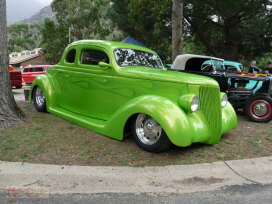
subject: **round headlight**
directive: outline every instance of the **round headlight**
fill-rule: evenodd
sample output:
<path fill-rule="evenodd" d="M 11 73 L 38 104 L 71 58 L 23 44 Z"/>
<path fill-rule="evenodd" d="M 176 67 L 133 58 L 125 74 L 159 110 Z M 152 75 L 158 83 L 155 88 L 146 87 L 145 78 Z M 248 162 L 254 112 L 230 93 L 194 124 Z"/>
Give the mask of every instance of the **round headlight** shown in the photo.
<path fill-rule="evenodd" d="M 224 107 L 227 105 L 228 99 L 227 95 L 225 94 L 224 93 L 221 99 L 221 106 Z"/>
<path fill-rule="evenodd" d="M 199 105 L 199 97 L 197 95 L 191 94 L 188 94 L 184 95 L 178 98 L 178 102 L 177 100 L 179 106 L 186 111 L 190 112 L 194 112 L 198 109 Z"/>
<path fill-rule="evenodd" d="M 194 96 L 192 99 L 191 106 L 191 110 L 194 112 L 198 109 L 199 105 L 199 97 L 198 96 Z"/>

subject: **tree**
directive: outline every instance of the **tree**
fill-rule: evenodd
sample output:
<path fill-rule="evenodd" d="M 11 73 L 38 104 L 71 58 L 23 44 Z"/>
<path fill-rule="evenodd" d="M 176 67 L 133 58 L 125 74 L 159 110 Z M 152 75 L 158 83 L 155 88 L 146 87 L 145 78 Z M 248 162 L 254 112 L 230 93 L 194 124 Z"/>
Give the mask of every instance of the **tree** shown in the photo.
<path fill-rule="evenodd" d="M 240 0 L 205 0 L 201 1 L 197 0 L 192 0 L 184 1 L 184 7 L 182 8 L 182 0 L 163 0 L 158 3 L 156 1 L 142 0 L 120 0 L 128 4 L 128 9 L 122 9 L 122 3 L 116 11 L 123 15 L 123 21 L 129 16 L 128 26 L 132 27 L 134 26 L 138 33 L 139 39 L 145 39 L 147 35 L 149 40 L 157 39 L 159 45 L 163 42 L 170 44 L 171 42 L 169 36 L 163 30 L 172 27 L 172 33 L 179 30 L 180 25 L 175 25 L 176 22 L 183 22 L 183 33 L 172 37 L 173 52 L 180 50 L 180 53 L 182 53 L 180 44 L 178 49 L 174 47 L 177 42 L 181 43 L 184 37 L 184 44 L 193 43 L 195 48 L 194 52 L 199 54 L 199 49 L 204 51 L 207 55 L 211 55 L 222 58 L 236 61 L 240 58 L 245 58 L 249 59 L 261 55 L 271 49 L 270 43 L 271 41 L 271 26 L 272 21 L 271 0 L 261 0 L 263 1 L 251 0 L 244 1 Z M 157 38 L 156 32 L 160 35 L 160 39 Z M 126 30 L 135 35 L 130 29 Z M 182 9 L 184 20 L 181 20 L 182 14 Z M 151 22 L 149 27 L 144 26 Z M 180 9 L 175 5 L 179 3 Z M 118 2 L 118 0 L 112 2 Z M 171 15 L 166 15 L 168 13 Z"/>
<path fill-rule="evenodd" d="M 59 61 L 64 50 L 69 43 L 78 40 L 87 39 L 91 39 L 104 38 L 110 34 L 114 30 L 111 26 L 110 21 L 106 18 L 105 13 L 110 4 L 110 0 L 76 0 L 72 1 L 68 0 L 54 0 L 51 4 L 52 10 L 56 12 L 56 16 L 58 23 L 55 24 L 51 19 L 45 19 L 44 26 L 41 30 L 42 38 L 42 42 L 41 46 L 45 53 L 45 57 L 47 61 Z"/>
<path fill-rule="evenodd" d="M 260 55 L 271 49 L 270 45 L 271 37 L 271 21 L 272 15 L 270 11 L 271 7 L 271 0 L 261 0 L 263 1 L 249 0 L 245 1 L 239 0 L 205 0 L 201 1 L 195 0 L 189 0 L 185 7 L 184 15 L 190 35 L 195 37 L 196 42 L 201 46 L 205 46 L 208 54 L 226 59 L 235 61 L 239 60 L 239 56 L 243 57 L 252 58 Z M 203 44 L 199 44 L 200 41 Z"/>
<path fill-rule="evenodd" d="M 105 17 L 105 12 L 110 4 L 110 0 L 91 0 L 93 1 L 85 0 L 76 0 L 72 1 L 68 0 L 54 0 L 51 5 L 54 12 L 56 12 L 56 17 L 59 24 L 66 27 L 70 27 L 72 35 L 71 35 L 73 40 L 78 40 L 90 38 L 104 38 L 109 35 L 112 30 L 111 24 L 109 23 Z"/>
<path fill-rule="evenodd" d="M 162 52 L 165 54 L 169 54 L 169 50 L 171 53 L 171 4 L 169 5 L 166 0 L 160 1 L 159 5 L 156 1 L 141 0 L 143 1 L 133 0 L 112 0 L 113 4 L 112 5 L 111 10 L 109 10 L 109 15 L 115 25 L 127 35 L 131 36 L 146 46 L 156 51 Z"/>
<path fill-rule="evenodd" d="M 9 61 L 7 43 L 7 32 L 6 9 L 6 1 L 4 0 L 0 0 L 0 14 L 1 12 L 0 19 L 0 128 L 4 128 L 16 123 L 22 122 L 21 118 L 25 115 L 17 105 L 13 96 L 10 84 L 9 69 L 8 70 Z"/>
<path fill-rule="evenodd" d="M 173 61 L 175 59 L 177 55 L 183 54 L 183 30 L 182 26 L 183 18 L 183 0 L 173 0 L 172 3 L 172 57 Z"/>
<path fill-rule="evenodd" d="M 22 24 L 13 24 L 8 27 L 8 48 L 10 53 L 13 52 L 20 52 L 24 50 L 31 50 L 36 48 L 40 45 L 41 41 L 40 35 L 39 32 L 41 25 L 38 24 L 30 25 L 24 23 Z"/>
<path fill-rule="evenodd" d="M 41 28 L 42 40 L 41 46 L 43 49 L 44 54 L 45 52 L 45 57 L 46 61 L 59 61 L 65 48 L 69 43 L 68 32 L 68 27 L 62 24 L 55 24 L 54 21 L 53 21 L 48 18 L 46 18 L 44 22 L 44 26 Z"/>

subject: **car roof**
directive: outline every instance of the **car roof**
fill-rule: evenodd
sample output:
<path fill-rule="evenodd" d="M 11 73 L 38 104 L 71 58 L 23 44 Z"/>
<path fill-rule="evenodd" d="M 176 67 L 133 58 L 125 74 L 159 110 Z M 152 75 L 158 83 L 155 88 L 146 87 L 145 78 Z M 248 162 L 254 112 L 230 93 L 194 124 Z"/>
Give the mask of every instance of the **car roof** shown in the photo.
<path fill-rule="evenodd" d="M 54 65 L 28 65 L 30 66 L 26 66 L 23 68 L 28 68 L 41 67 L 50 67 Z"/>
<path fill-rule="evenodd" d="M 185 68 L 185 66 L 188 60 L 195 58 L 196 59 L 201 59 L 203 62 L 209 60 L 215 60 L 224 61 L 224 59 L 208 56 L 200 55 L 187 54 L 184 54 L 182 55 L 178 55 L 175 60 L 171 68 L 171 69 L 180 70 L 184 70 Z"/>
<path fill-rule="evenodd" d="M 224 63 L 226 65 L 243 65 L 241 63 L 233 61 L 229 61 L 225 60 Z"/>
<path fill-rule="evenodd" d="M 154 51 L 148 48 L 132 44 L 120 42 L 115 41 L 99 40 L 78 40 L 80 41 L 76 41 L 67 46 L 66 50 L 67 49 L 72 46 L 77 45 L 101 45 L 108 48 L 110 50 L 115 50 L 117 48 L 127 48 L 136 49 L 149 52 L 154 54 L 156 55 L 158 54 Z"/>

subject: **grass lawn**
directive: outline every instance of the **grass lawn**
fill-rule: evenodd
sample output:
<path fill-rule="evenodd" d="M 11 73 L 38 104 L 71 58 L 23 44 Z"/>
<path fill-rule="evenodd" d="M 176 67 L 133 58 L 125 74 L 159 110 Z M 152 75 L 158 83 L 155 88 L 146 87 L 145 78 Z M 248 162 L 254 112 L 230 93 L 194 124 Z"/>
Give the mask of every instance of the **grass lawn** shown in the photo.
<path fill-rule="evenodd" d="M 99 134 L 70 122 L 51 114 L 37 112 L 31 103 L 24 101 L 18 101 L 18 105 L 27 113 L 23 123 L 14 125 L 7 129 L 0 129 L 0 160 L 5 161 L 68 165 L 108 166 L 151 166 L 174 165 L 202 163 L 219 161 L 272 156 L 272 121 L 268 123 L 255 123 L 251 122 L 244 116 L 242 112 L 238 112 L 238 128 L 230 131 L 224 135 L 219 143 L 213 146 L 200 144 L 195 144 L 189 147 L 178 147 L 174 146 L 165 152 L 161 153 L 149 153 L 139 148 L 129 136 L 121 142 Z"/>

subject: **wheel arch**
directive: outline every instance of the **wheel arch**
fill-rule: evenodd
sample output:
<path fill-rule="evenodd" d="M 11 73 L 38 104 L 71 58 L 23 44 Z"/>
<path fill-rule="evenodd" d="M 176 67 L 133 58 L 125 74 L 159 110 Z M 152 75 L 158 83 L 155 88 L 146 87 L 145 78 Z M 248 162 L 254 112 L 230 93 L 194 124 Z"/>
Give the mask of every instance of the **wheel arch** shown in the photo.
<path fill-rule="evenodd" d="M 114 138 L 122 140 L 124 135 L 129 131 L 131 126 L 131 122 L 139 113 L 143 113 L 149 115 L 157 121 L 162 127 L 166 133 L 168 137 L 173 144 L 178 144 L 181 146 L 187 146 L 191 144 L 193 135 L 188 119 L 185 113 L 175 104 L 171 101 L 163 97 L 150 95 L 152 96 L 142 96 L 135 98 L 118 109 L 114 115 L 107 122 L 104 127 L 103 134 L 112 136 Z"/>

